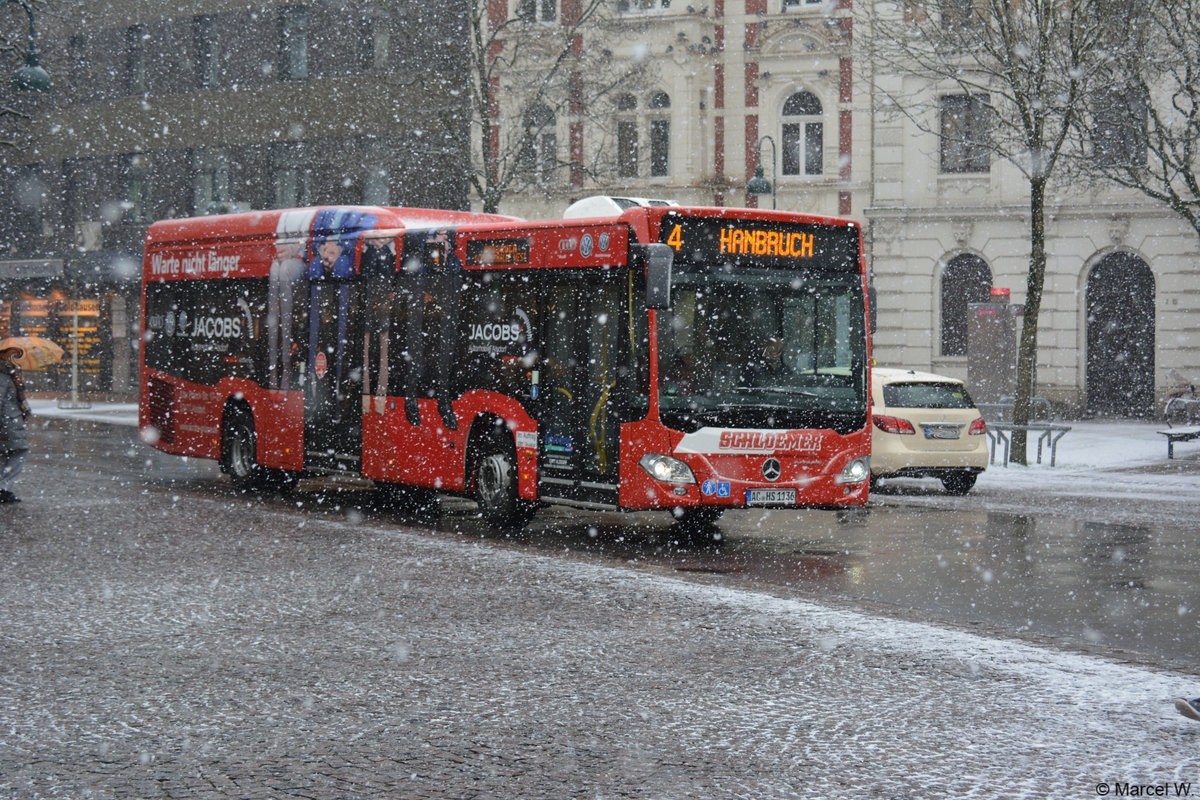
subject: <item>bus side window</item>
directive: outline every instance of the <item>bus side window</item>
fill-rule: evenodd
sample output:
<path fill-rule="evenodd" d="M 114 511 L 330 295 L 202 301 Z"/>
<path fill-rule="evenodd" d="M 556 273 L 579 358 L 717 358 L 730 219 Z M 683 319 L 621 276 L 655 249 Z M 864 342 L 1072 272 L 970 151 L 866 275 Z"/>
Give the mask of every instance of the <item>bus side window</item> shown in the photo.
<path fill-rule="evenodd" d="M 497 307 L 503 303 L 490 274 L 474 275 L 465 281 L 460 297 L 462 308 L 460 315 L 460 329 L 455 338 L 457 345 L 453 360 L 457 367 L 452 388 L 455 395 L 460 395 L 470 390 L 497 390 L 497 361 L 500 355 L 496 343 L 497 337 L 492 333 L 499 329 L 497 323 Z"/>
<path fill-rule="evenodd" d="M 381 398 L 389 394 L 389 334 L 392 317 L 391 306 L 394 293 L 394 275 L 380 272 L 367 275 L 366 296 L 367 311 L 363 337 L 363 395 Z"/>
<path fill-rule="evenodd" d="M 389 395 L 405 398 L 405 411 L 410 424 L 419 424 L 419 414 L 416 403 L 421 355 L 420 337 L 424 314 L 424 275 L 418 271 L 405 269 L 397 280 L 398 290 L 392 306 L 392 323 L 389 330 Z"/>
<path fill-rule="evenodd" d="M 408 327 L 408 317 L 413 301 L 413 293 L 398 280 L 389 302 L 390 312 L 390 320 L 388 326 L 388 365 L 386 377 L 389 397 L 403 397 L 408 385 L 408 368 L 414 357 L 409 354 L 407 337 Z"/>

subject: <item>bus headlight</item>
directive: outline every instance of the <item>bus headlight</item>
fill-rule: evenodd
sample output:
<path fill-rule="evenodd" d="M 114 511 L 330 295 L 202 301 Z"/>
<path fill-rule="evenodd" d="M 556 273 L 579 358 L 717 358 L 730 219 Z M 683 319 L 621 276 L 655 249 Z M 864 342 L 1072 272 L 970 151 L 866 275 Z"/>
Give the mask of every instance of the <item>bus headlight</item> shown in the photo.
<path fill-rule="evenodd" d="M 854 460 L 847 464 L 840 475 L 835 481 L 839 484 L 859 483 L 869 479 L 870 475 L 869 457 L 863 457 Z"/>
<path fill-rule="evenodd" d="M 654 453 L 647 453 L 639 460 L 639 465 L 658 481 L 677 484 L 695 484 L 696 480 L 690 468 L 683 462 L 671 456 Z"/>

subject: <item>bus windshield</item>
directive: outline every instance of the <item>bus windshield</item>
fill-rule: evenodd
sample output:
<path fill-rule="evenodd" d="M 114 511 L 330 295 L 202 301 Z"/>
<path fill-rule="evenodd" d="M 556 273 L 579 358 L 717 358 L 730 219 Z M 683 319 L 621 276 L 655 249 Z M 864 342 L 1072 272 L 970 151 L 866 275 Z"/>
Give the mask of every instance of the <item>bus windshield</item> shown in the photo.
<path fill-rule="evenodd" d="M 844 434 L 864 427 L 866 411 L 866 346 L 861 279 L 857 273 L 743 268 L 733 272 L 712 271 L 702 275 L 680 275 L 675 282 L 672 309 L 659 315 L 660 409 L 664 424 L 687 433 L 703 427 L 829 428 Z"/>

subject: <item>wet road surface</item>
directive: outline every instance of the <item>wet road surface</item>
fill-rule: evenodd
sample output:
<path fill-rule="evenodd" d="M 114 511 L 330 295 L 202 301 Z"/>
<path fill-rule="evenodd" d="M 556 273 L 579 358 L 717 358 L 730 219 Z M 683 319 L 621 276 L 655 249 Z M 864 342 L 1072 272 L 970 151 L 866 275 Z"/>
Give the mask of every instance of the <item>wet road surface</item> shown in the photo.
<path fill-rule="evenodd" d="M 1176 666 L 1200 667 L 1200 560 L 1193 527 L 1158 521 L 1138 525 L 1135 514 L 1124 514 L 1119 523 L 1105 522 L 1103 505 L 1024 513 L 976 510 L 974 498 L 940 498 L 932 508 L 921 505 L 924 489 L 889 488 L 877 493 L 866 512 L 842 514 L 822 511 L 740 511 L 727 513 L 712 532 L 720 540 L 704 547 L 687 542 L 666 513 L 610 514 L 551 508 L 540 510 L 527 530 L 517 535 L 492 533 L 475 515 L 472 502 L 443 495 L 436 514 L 401 513 L 380 505 L 366 482 L 305 480 L 291 497 L 243 497 L 235 494 L 214 463 L 166 455 L 136 442 L 134 429 L 73 420 L 43 420 L 34 435 L 34 454 L 24 492 L 31 502 L 72 503 L 71 498 L 56 496 L 54 473 L 65 468 L 74 476 L 93 475 L 97 486 L 112 484 L 150 504 L 186 506 L 189 497 L 227 497 L 231 503 L 261 504 L 288 512 L 289 526 L 328 516 L 425 527 L 432 535 L 474 538 L 497 547 L 528 549 L 572 559 L 590 559 L 699 578 L 710 575 L 789 596 L 866 606 L 875 611 L 1034 639 L 1050 639 L 1068 647 L 1127 653 L 1132 660 L 1162 660 Z"/>

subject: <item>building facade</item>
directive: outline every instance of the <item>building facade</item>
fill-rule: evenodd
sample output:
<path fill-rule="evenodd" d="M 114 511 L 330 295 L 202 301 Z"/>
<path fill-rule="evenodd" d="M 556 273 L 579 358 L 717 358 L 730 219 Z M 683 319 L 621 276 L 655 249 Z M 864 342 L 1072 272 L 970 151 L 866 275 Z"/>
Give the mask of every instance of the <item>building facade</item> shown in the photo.
<path fill-rule="evenodd" d="M 0 193 L 0 335 L 46 333 L 69 347 L 79 341 L 86 390 L 127 392 L 135 381 L 142 242 L 149 223 L 157 219 L 253 209 L 325 204 L 354 204 L 465 208 L 468 118 L 459 45 L 465 36 L 466 2 L 388 6 L 365 2 L 262 3 L 251 6 L 219 0 L 197 0 L 181 7 L 143 3 L 60 3 L 41 19 L 39 48 L 54 85 L 48 93 L 15 92 L 4 84 L 5 99 L 26 110 L 30 120 L 16 129 L 16 145 L 0 152 L 5 190 Z M 62 389 L 63 374 L 30 373 L 34 388 Z"/>
<path fill-rule="evenodd" d="M 541 85 L 536 68 L 499 70 L 485 89 L 495 113 L 490 137 L 465 126 L 472 48 L 467 11 L 477 9 L 499 41 L 485 55 L 509 65 L 516 30 L 536 38 L 570 26 L 589 0 L 479 0 L 456 16 L 429 2 L 268 4 L 249 9 L 218 0 L 197 0 L 183 11 L 146 13 L 146 4 L 82 5 L 72 24 L 57 31 L 48 21 L 41 51 L 56 84 L 49 95 L 11 98 L 33 109 L 25 146 L 5 155 L 0 213 L 0 325 L 19 331 L 17 301 L 46 298 L 45 318 L 61 320 L 73 273 L 96 289 L 96 313 L 127 325 L 119 351 L 135 349 L 132 305 L 114 312 L 111 298 L 124 296 L 148 221 L 230 207 L 261 208 L 323 203 L 369 203 L 482 208 L 483 198 L 467 191 L 466 166 L 480 170 L 485 148 L 499 154 L 504 131 L 537 129 L 516 155 L 531 173 L 526 183 L 504 195 L 497 211 L 533 219 L 558 217 L 572 201 L 595 193 L 666 198 L 689 204 L 769 207 L 855 217 L 864 223 L 877 304 L 876 362 L 969 377 L 968 308 L 1004 288 L 1014 304 L 1023 304 L 1030 249 L 1026 183 L 1013 166 L 952 146 L 903 115 L 881 113 L 880 87 L 903 78 L 881 74 L 873 58 L 870 20 L 884 4 L 855 0 L 606 0 L 594 23 L 571 39 L 577 52 L 604 53 L 612 63 L 644 66 L 639 79 L 584 98 L 582 75 Z M 1144 416 L 1160 410 L 1171 370 L 1200 381 L 1200 240 L 1189 226 L 1138 193 L 1082 184 L 1054 186 L 1049 199 L 1047 275 L 1040 324 L 1037 391 L 1065 412 Z M 562 103 L 524 104 L 530 90 L 566 93 Z M 771 185 L 768 194 L 747 192 L 757 168 Z M 90 245 L 83 256 L 75 246 L 77 236 Z"/>
<path fill-rule="evenodd" d="M 968 318 L 970 304 L 988 301 L 994 288 L 1014 304 L 1023 304 L 1030 259 L 1028 183 L 1013 165 L 949 143 L 904 114 L 886 113 L 880 86 L 910 79 L 880 73 L 871 39 L 873 15 L 898 13 L 898 4 L 845 0 L 616 0 L 619 36 L 597 35 L 623 58 L 648 60 L 652 85 L 607 99 L 617 126 L 593 130 L 564 118 L 555 122 L 560 168 L 535 191 L 507 198 L 501 211 L 534 218 L 557 216 L 573 199 L 595 193 L 668 198 L 683 203 L 771 207 L 852 216 L 864 221 L 877 304 L 875 355 L 878 364 L 929 370 L 969 379 Z M 1146 417 L 1161 411 L 1171 370 L 1200 383 L 1200 240 L 1193 229 L 1167 209 L 1136 192 L 1082 182 L 1051 187 L 1047 225 L 1048 262 L 1040 320 L 1035 392 L 1065 413 Z M 603 179 L 586 178 L 566 165 L 609 147 L 614 168 Z M 550 26 L 579 7 L 574 0 L 538 2 L 535 17 Z M 772 193 L 752 196 L 746 189 L 758 167 L 771 183 Z M 530 3 L 514 0 L 501 13 L 520 17 Z M 946 89 L 943 106 L 959 100 Z M 970 118 L 971 108 L 963 107 L 955 118 Z"/>

